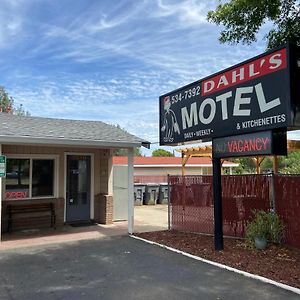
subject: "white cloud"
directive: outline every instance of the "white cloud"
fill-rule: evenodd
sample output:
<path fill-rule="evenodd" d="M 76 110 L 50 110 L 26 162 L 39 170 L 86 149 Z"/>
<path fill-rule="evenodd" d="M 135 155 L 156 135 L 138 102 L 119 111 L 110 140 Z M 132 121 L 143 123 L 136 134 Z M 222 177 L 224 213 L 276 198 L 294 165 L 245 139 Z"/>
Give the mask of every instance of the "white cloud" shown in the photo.
<path fill-rule="evenodd" d="M 156 127 L 158 115 L 158 94 L 155 95 L 159 85 L 159 82 L 154 73 L 150 76 L 146 73 L 137 74 L 138 73 L 127 73 L 124 80 L 119 79 L 99 80 L 94 79 L 66 78 L 61 78 L 57 81 L 35 79 L 36 84 L 35 89 L 15 86 L 9 92 L 16 99 L 16 105 L 23 104 L 24 108 L 28 110 L 34 115 L 49 117 L 57 117 L 102 120 L 110 123 L 119 124 L 137 135 L 138 132 L 133 132 L 132 127 L 139 128 L 140 135 L 147 137 L 151 134 L 152 129 Z M 145 80 L 149 83 L 144 85 Z"/>
<path fill-rule="evenodd" d="M 122 5 L 122 2 L 116 4 L 111 6 L 100 18 L 101 19 L 97 21 L 98 17 L 92 17 L 84 26 L 86 31 L 92 34 L 95 34 L 104 30 L 107 30 L 122 26 L 128 22 L 132 22 L 132 20 L 138 16 L 139 12 L 143 9 L 144 5 L 143 1 L 135 2 L 135 3 L 131 5 L 129 10 L 125 5 L 125 3 L 128 5 L 125 1 Z"/>
<path fill-rule="evenodd" d="M 21 33 L 30 36 L 30 45 L 22 44 L 20 48 L 27 47 L 22 53 L 25 59 L 33 59 L 45 56 L 57 63 L 61 61 L 80 64 L 104 63 L 113 66 L 123 64 L 129 61 L 144 65 L 149 68 L 159 68 L 188 79 L 193 78 L 198 78 L 209 73 L 214 66 L 223 66 L 222 60 L 229 62 L 232 57 L 237 55 L 224 46 L 219 46 L 220 50 L 215 52 L 215 57 L 211 56 L 211 49 L 218 46 L 217 36 L 218 28 L 206 22 L 206 12 L 213 6 L 204 1 L 165 1 L 159 0 L 155 1 L 140 1 L 134 4 L 125 1 L 113 6 L 96 3 L 81 14 L 74 17 L 67 14 L 64 18 L 58 18 L 57 22 L 47 19 L 38 21 L 27 18 L 27 22 L 31 22 L 31 28 L 37 31 Z M 30 5 L 24 6 L 30 11 Z"/>
<path fill-rule="evenodd" d="M 15 43 L 15 38 L 22 30 L 22 26 L 24 22 L 22 15 L 23 8 L 22 7 L 22 1 L 12 1 L 4 0 L 0 2 L 0 49 L 4 49 L 11 48 Z"/>
<path fill-rule="evenodd" d="M 16 105 L 21 104 L 34 115 L 53 117 L 101 120 L 110 123 L 118 124 L 130 132 L 153 142 L 158 142 L 158 96 L 218 71 L 262 52 L 265 46 L 260 42 L 250 47 L 219 45 L 218 39 L 219 27 L 207 23 L 206 14 L 209 9 L 213 9 L 218 1 L 174 0 L 120 1 L 113 5 L 111 1 L 75 1 L 73 5 L 64 10 L 63 14 L 53 13 L 54 7 L 58 13 L 65 1 L 54 0 L 48 1 L 11 1 L 0 1 L 0 16 L 8 16 L 8 23 L 0 19 L 0 41 L 8 41 L 10 49 L 1 49 L 1 63 L 3 71 L 0 75 L 0 82 L 8 87 L 8 91 L 16 100 Z"/>
<path fill-rule="evenodd" d="M 175 16 L 180 23 L 179 25 L 184 27 L 189 26 L 197 26 L 202 24 L 207 23 L 206 16 L 208 9 L 207 1 L 198 1 L 194 0 L 182 1 L 173 1 L 157 0 L 157 4 L 160 9 L 154 13 L 154 16 L 162 18 L 171 16 Z"/>

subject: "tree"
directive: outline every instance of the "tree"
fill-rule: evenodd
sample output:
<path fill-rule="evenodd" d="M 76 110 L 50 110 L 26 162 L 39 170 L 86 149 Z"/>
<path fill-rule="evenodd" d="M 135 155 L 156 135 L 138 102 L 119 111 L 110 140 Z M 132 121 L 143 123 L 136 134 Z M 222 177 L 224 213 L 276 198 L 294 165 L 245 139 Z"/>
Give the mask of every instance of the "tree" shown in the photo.
<path fill-rule="evenodd" d="M 118 149 L 114 151 L 114 156 L 127 156 L 127 149 Z M 134 147 L 134 156 L 142 156 L 141 149 L 140 147 L 136 147 L 135 149 Z M 117 125 L 113 125 L 119 129 L 128 133 L 128 131 L 123 128 L 118 124 Z"/>
<path fill-rule="evenodd" d="M 152 154 L 153 157 L 173 157 L 176 156 L 172 153 L 166 150 L 162 149 L 157 149 L 153 151 Z"/>
<path fill-rule="evenodd" d="M 127 149 L 118 149 L 114 151 L 114 156 L 127 156 Z M 136 147 L 135 149 L 134 147 L 134 156 L 142 156 L 142 155 L 140 147 Z"/>
<path fill-rule="evenodd" d="M 218 5 L 215 11 L 209 11 L 207 17 L 208 21 L 225 27 L 220 34 L 219 41 L 222 43 L 236 44 L 240 42 L 246 44 L 250 44 L 255 41 L 257 32 L 266 21 L 273 23 L 273 26 L 266 36 L 267 40 L 267 48 L 270 49 L 281 45 L 289 41 L 290 42 L 300 45 L 300 0 L 232 0 L 226 3 Z"/>
<path fill-rule="evenodd" d="M 11 113 L 12 113 L 13 110 L 12 109 L 13 103 L 14 101 L 12 97 L 10 97 L 3 87 L 0 86 L 0 112 Z"/>
<path fill-rule="evenodd" d="M 291 152 L 293 153 L 289 153 L 287 157 L 282 158 L 281 165 L 282 163 L 282 167 L 280 168 L 280 172 L 284 174 L 300 174 L 300 152 Z"/>
<path fill-rule="evenodd" d="M 272 169 L 273 171 L 273 157 L 270 157 L 266 156 L 262 162 L 260 166 L 262 174 L 263 173 L 267 173 L 271 171 Z M 278 157 L 278 169 L 281 169 L 282 165 L 282 158 L 280 157 Z"/>
<path fill-rule="evenodd" d="M 16 108 L 12 107 L 14 106 L 14 99 L 10 96 L 9 96 L 4 87 L 0 86 L 0 112 L 8 113 L 17 115 L 26 116 L 30 115 L 31 114 L 27 111 L 25 111 L 22 105 L 21 103 L 20 106 Z"/>
<path fill-rule="evenodd" d="M 30 116 L 30 113 L 24 109 L 22 104 L 20 104 L 19 107 L 13 109 L 13 114 L 21 116 Z"/>
<path fill-rule="evenodd" d="M 238 167 L 233 169 L 234 173 L 237 174 L 248 174 L 255 173 L 256 171 L 256 166 L 253 160 L 249 157 L 240 157 L 242 158 L 232 159 L 228 159 L 229 161 L 233 160 L 232 161 L 239 164 L 239 166 Z"/>
<path fill-rule="evenodd" d="M 300 152 L 291 152 L 293 153 L 289 153 L 287 157 L 281 156 L 278 157 L 278 169 L 279 173 L 284 174 L 300 174 Z M 235 162 L 237 162 L 241 165 L 237 168 L 235 168 L 235 173 L 239 174 L 248 173 L 255 173 L 256 171 L 255 163 L 249 158 L 238 158 L 240 159 L 235 159 Z M 261 169 L 262 173 L 264 173 L 269 172 L 273 170 L 273 157 L 266 156 L 263 161 L 261 165 Z"/>

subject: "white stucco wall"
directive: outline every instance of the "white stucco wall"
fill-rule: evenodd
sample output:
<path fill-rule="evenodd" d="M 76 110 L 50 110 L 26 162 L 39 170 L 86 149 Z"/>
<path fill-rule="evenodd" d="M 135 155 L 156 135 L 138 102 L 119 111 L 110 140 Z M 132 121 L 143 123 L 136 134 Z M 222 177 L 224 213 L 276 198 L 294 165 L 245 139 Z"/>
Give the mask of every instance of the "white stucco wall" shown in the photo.
<path fill-rule="evenodd" d="M 135 167 L 134 170 L 134 175 L 137 176 L 152 176 L 173 175 L 181 175 L 182 173 L 182 168 L 180 167 Z M 210 167 L 186 167 L 185 170 L 185 174 L 188 175 L 205 175 L 212 174 L 212 168 Z"/>

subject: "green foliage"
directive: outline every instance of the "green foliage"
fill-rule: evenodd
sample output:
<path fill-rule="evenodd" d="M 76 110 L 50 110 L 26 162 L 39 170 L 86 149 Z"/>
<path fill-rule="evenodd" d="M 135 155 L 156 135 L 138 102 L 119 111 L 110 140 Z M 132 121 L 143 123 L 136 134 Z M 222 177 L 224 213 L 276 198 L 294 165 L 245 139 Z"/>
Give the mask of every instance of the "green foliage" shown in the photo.
<path fill-rule="evenodd" d="M 279 173 L 284 174 L 300 174 L 300 152 L 293 152 L 289 153 L 287 157 L 281 156 L 278 157 L 278 169 Z M 256 173 L 256 166 L 254 161 L 249 157 L 243 157 L 236 159 L 227 159 L 239 164 L 239 167 L 233 169 L 234 174 L 251 174 Z M 273 170 L 273 157 L 266 156 L 263 161 L 261 165 L 261 172 L 264 173 L 269 172 Z"/>
<path fill-rule="evenodd" d="M 289 153 L 287 157 L 278 157 L 278 167 L 279 173 L 286 174 L 300 174 L 300 152 L 291 152 L 293 153 Z M 270 157 L 265 157 L 265 158 L 262 164 L 261 163 L 261 168 L 262 172 L 273 170 L 273 159 Z"/>
<path fill-rule="evenodd" d="M 172 153 L 166 150 L 162 149 L 157 149 L 153 151 L 152 154 L 153 157 L 173 157 L 176 156 Z"/>
<path fill-rule="evenodd" d="M 114 151 L 114 156 L 127 156 L 127 149 L 118 149 Z M 134 147 L 134 156 L 142 156 L 142 155 L 140 147 L 136 147 L 135 149 Z"/>
<path fill-rule="evenodd" d="M 268 171 L 273 170 L 273 159 L 270 157 L 265 157 L 262 163 L 261 164 L 261 172 L 263 173 L 270 172 Z M 278 162 L 281 161 L 279 158 Z"/>
<path fill-rule="evenodd" d="M 257 237 L 267 238 L 269 232 L 269 228 L 267 212 L 259 210 L 254 213 L 254 217 L 252 221 L 247 224 L 246 231 L 246 236 L 247 240 L 254 241 L 254 238 Z"/>
<path fill-rule="evenodd" d="M 25 111 L 21 103 L 18 108 L 14 108 L 14 99 L 10 96 L 8 94 L 5 90 L 5 88 L 0 86 L 0 112 L 9 113 L 22 116 L 28 116 L 31 114 L 27 111 Z"/>
<path fill-rule="evenodd" d="M 267 47 L 270 49 L 283 44 L 289 41 L 294 43 L 300 45 L 300 7 L 299 0 L 232 0 L 223 4 L 219 4 L 215 11 L 209 11 L 207 17 L 208 21 L 224 26 L 224 29 L 221 31 L 219 39 L 221 43 L 226 43 L 235 44 L 241 42 L 245 44 L 250 44 L 255 41 L 257 32 L 266 21 L 270 21 L 273 23 L 273 27 L 266 36 L 268 43 Z"/>
<path fill-rule="evenodd" d="M 278 244 L 282 242 L 284 235 L 285 226 L 276 213 L 269 213 L 268 216 L 270 229 L 269 234 L 269 238 L 273 243 L 277 243 Z"/>
<path fill-rule="evenodd" d="M 282 158 L 281 161 L 281 165 L 280 172 L 284 174 L 300 174 L 300 152 L 291 152 L 286 158 Z"/>
<path fill-rule="evenodd" d="M 254 216 L 252 220 L 247 224 L 246 229 L 246 240 L 248 245 L 252 247 L 254 246 L 254 241 L 255 237 L 265 238 L 269 241 L 275 243 L 281 243 L 284 235 L 284 226 L 282 222 L 277 214 L 273 212 L 268 212 L 261 210 L 253 210 Z"/>
<path fill-rule="evenodd" d="M 268 42 L 268 48 L 270 49 L 281 45 L 289 41 L 294 43 L 300 45 L 300 6 L 299 1 L 291 0 L 282 0 L 280 8 L 280 14 L 274 23 L 276 27 L 272 29 L 267 36 Z"/>
<path fill-rule="evenodd" d="M 256 166 L 254 162 L 251 158 L 247 157 L 241 157 L 243 158 L 233 159 L 233 163 L 234 162 L 239 164 L 239 167 L 235 168 L 233 168 L 234 173 L 237 174 L 252 174 L 256 172 Z"/>
<path fill-rule="evenodd" d="M 1 87 L 0 85 L 0 112 L 11 113 L 12 113 L 13 102 L 14 102 L 13 98 L 9 96 L 7 92 L 5 91 L 4 87 Z"/>

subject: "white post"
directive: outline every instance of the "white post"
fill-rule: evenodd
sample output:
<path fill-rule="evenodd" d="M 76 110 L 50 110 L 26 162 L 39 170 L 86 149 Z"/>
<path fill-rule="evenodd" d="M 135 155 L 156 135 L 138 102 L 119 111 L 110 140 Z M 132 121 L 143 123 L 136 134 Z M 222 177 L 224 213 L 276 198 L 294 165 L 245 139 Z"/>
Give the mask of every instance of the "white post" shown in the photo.
<path fill-rule="evenodd" d="M 134 181 L 134 177 L 133 172 L 134 168 L 133 163 L 133 148 L 128 148 L 128 233 L 133 235 L 134 227 Z"/>
<path fill-rule="evenodd" d="M 2 225 L 2 179 L 0 176 L 0 245 L 1 243 L 1 237 L 2 233 L 1 235 Z M 0 143 L 0 155 L 2 155 L 2 146 Z"/>
<path fill-rule="evenodd" d="M 112 150 L 110 150 L 110 156 L 108 162 L 108 195 L 113 195 L 113 160 L 112 162 L 113 158 Z"/>

